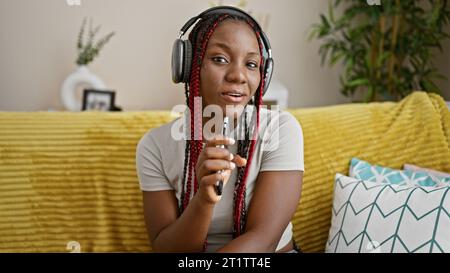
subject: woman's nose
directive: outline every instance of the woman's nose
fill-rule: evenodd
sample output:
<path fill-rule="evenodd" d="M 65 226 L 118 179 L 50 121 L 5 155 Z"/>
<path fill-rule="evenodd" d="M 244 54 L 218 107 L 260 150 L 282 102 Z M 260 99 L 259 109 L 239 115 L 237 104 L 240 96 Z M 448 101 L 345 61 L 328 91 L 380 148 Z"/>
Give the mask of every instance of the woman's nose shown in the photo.
<path fill-rule="evenodd" d="M 238 64 L 233 64 L 231 65 L 230 65 L 225 77 L 226 81 L 236 83 L 245 83 L 246 81 L 246 77 L 244 69 L 245 68 Z"/>

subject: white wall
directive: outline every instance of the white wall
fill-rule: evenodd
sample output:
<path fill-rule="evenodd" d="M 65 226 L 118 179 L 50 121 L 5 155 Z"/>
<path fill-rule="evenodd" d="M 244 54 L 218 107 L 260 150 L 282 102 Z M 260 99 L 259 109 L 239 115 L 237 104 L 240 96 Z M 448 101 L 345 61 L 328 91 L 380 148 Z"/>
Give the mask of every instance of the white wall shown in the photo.
<path fill-rule="evenodd" d="M 76 67 L 76 39 L 82 19 L 86 16 L 94 18 L 94 24 L 102 24 L 102 35 L 113 30 L 117 33 L 101 52 L 98 58 L 90 65 L 90 69 L 104 81 L 108 87 L 117 91 L 117 104 L 128 110 L 171 109 L 174 104 L 184 103 L 184 88 L 171 82 L 170 62 L 171 48 L 181 26 L 190 18 L 208 7 L 213 0 L 166 0 L 162 1 L 138 0 L 81 0 L 81 6 L 68 6 L 65 0 L 0 0 L 0 111 L 29 111 L 53 109 L 62 110 L 59 93 L 62 82 Z M 308 42 L 307 37 L 310 26 L 318 20 L 320 12 L 326 12 L 328 0 L 248 0 L 247 8 L 256 14 L 270 13 L 270 21 L 266 30 L 271 40 L 275 61 L 275 70 L 274 77 L 283 83 L 290 91 L 289 107 L 299 107 L 335 104 L 350 101 L 339 93 L 338 70 L 320 66 L 320 59 L 317 52 L 319 42 Z M 448 71 L 450 44 L 446 44 L 448 53 L 439 65 Z M 446 82 L 447 98 L 450 98 L 450 85 Z"/>

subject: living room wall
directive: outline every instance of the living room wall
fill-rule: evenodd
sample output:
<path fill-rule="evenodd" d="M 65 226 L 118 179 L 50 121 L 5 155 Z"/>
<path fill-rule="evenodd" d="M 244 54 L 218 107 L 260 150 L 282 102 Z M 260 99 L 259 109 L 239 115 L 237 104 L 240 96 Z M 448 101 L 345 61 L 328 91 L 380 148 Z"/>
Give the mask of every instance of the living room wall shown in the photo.
<path fill-rule="evenodd" d="M 76 40 L 83 17 L 92 17 L 95 25 L 102 25 L 101 36 L 113 30 L 117 33 L 88 68 L 104 81 L 109 88 L 117 91 L 116 103 L 126 110 L 145 110 L 170 109 L 176 104 L 184 104 L 184 90 L 182 85 L 174 85 L 171 80 L 170 61 L 172 43 L 177 36 L 180 28 L 188 19 L 219 1 L 205 0 L 172 0 L 158 1 L 136 0 L 125 1 L 115 0 L 80 0 L 80 5 L 68 5 L 66 0 L 44 0 L 40 1 L 18 0 L 0 0 L 0 111 L 32 111 L 63 110 L 60 95 L 61 84 L 68 75 L 76 69 Z M 289 107 L 309 107 L 336 104 L 351 101 L 339 93 L 338 68 L 321 67 L 317 41 L 308 42 L 308 32 L 311 25 L 318 21 L 319 14 L 327 10 L 328 0 L 310 0 L 306 1 L 290 0 L 275 1 L 267 0 L 248 0 L 246 8 L 259 18 L 270 18 L 263 24 L 271 41 L 275 62 L 274 78 L 289 89 Z M 445 46 L 446 54 L 438 58 L 439 65 L 445 74 L 449 75 L 450 49 L 450 41 Z M 450 100 L 450 83 L 442 82 L 446 98 Z M 237 1 L 222 1 L 224 4 Z M 266 13 L 270 17 L 261 17 Z"/>

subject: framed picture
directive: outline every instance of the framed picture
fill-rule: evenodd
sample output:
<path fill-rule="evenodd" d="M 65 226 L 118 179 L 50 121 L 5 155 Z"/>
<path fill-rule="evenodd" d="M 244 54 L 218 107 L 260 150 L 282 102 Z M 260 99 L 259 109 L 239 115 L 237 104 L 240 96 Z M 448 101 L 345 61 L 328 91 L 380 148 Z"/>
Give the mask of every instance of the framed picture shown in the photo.
<path fill-rule="evenodd" d="M 89 89 L 85 89 L 83 94 L 83 98 L 82 111 L 113 111 L 115 107 L 115 91 L 97 90 Z"/>

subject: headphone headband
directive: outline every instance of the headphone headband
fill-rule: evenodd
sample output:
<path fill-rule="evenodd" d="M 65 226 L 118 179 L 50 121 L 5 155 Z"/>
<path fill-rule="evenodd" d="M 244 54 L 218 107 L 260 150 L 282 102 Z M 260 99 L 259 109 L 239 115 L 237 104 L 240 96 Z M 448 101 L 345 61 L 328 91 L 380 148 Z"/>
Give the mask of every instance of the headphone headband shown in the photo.
<path fill-rule="evenodd" d="M 271 47 L 268 39 L 266 35 L 259 24 L 251 15 L 244 11 L 238 8 L 230 6 L 217 6 L 206 10 L 201 13 L 197 16 L 193 17 L 185 23 L 185 24 L 181 29 L 179 39 L 199 20 L 203 18 L 208 15 L 219 14 L 226 14 L 238 16 L 243 16 L 251 20 L 253 24 L 257 27 L 261 35 L 260 35 L 265 48 L 270 58 L 272 58 Z"/>

